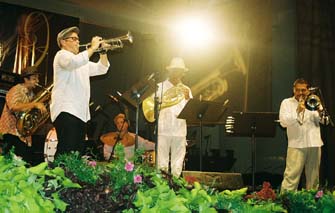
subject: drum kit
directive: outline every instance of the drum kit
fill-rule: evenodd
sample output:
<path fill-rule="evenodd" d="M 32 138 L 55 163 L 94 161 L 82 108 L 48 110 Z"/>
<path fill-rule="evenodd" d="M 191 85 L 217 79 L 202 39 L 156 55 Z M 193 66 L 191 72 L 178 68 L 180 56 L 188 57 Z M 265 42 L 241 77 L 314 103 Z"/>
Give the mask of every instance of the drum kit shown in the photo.
<path fill-rule="evenodd" d="M 56 152 L 57 148 L 58 142 L 57 136 L 55 128 L 52 128 L 48 133 L 45 141 L 44 150 L 44 158 L 46 162 L 53 162 L 54 160 L 54 156 Z"/>
<path fill-rule="evenodd" d="M 56 132 L 55 128 L 52 128 L 48 133 L 45 140 L 44 149 L 44 158 L 45 162 L 52 162 L 54 161 L 54 157 L 57 149 L 58 141 Z M 153 150 L 148 150 L 147 152 L 146 150 L 142 156 L 143 163 L 145 163 L 151 166 L 155 166 L 155 151 Z M 103 143 L 106 144 L 114 145 L 116 141 L 116 132 L 111 132 L 103 135 L 100 138 Z M 130 144 L 134 146 L 134 143 Z M 128 145 L 125 146 L 129 146 L 129 143 Z"/>

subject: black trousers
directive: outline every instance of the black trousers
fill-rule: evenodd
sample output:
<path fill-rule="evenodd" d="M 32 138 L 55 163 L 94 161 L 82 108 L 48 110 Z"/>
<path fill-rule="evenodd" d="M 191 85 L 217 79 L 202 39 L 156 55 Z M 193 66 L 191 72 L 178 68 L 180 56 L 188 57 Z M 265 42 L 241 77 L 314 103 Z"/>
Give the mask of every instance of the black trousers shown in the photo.
<path fill-rule="evenodd" d="M 4 154 L 10 153 L 9 152 L 12 147 L 14 147 L 14 153 L 18 156 L 22 157 L 23 160 L 30 164 L 32 163 L 32 154 L 31 147 L 30 147 L 25 143 L 21 141 L 19 137 L 11 134 L 7 134 L 3 135 L 4 146 L 3 149 Z"/>
<path fill-rule="evenodd" d="M 56 152 L 55 156 L 58 156 L 59 154 L 68 153 L 72 151 L 79 151 L 81 154 L 83 151 L 83 143 L 85 139 L 86 123 L 73 115 L 69 113 L 65 112 L 61 112 L 57 117 L 54 123 L 56 130 L 58 141 L 57 149 Z"/>

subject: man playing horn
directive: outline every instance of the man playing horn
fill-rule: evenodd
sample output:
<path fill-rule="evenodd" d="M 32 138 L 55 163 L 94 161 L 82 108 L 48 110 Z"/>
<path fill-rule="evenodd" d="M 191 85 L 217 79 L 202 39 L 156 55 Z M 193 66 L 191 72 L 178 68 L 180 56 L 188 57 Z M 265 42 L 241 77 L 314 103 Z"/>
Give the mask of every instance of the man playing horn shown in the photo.
<path fill-rule="evenodd" d="M 30 148 L 32 144 L 31 136 L 26 137 L 22 137 L 19 133 L 16 126 L 19 114 L 22 112 L 35 108 L 39 110 L 43 113 L 47 113 L 47 109 L 45 107 L 43 103 L 36 102 L 32 102 L 34 95 L 33 90 L 39 82 L 39 74 L 36 67 L 28 67 L 23 69 L 21 75 L 22 83 L 17 84 L 9 90 L 6 96 L 6 103 L 3 110 L 0 120 L 0 131 L 3 135 L 4 146 L 3 149 L 4 153 L 8 153 L 11 148 L 14 147 L 14 153 L 19 156 L 23 158 L 26 162 L 31 163 L 31 150 Z"/>
<path fill-rule="evenodd" d="M 174 87 L 180 87 L 180 91 L 183 93 L 184 97 L 181 101 L 171 106 L 161 109 L 159 114 L 158 125 L 158 133 L 157 162 L 158 168 L 164 170 L 168 171 L 169 161 L 171 161 L 171 172 L 174 176 L 178 177 L 181 175 L 183 163 L 186 152 L 186 139 L 187 129 L 186 120 L 176 118 L 185 106 L 189 99 L 192 98 L 192 94 L 190 88 L 186 86 L 182 83 L 182 79 L 188 70 L 185 66 L 183 58 L 178 57 L 174 57 L 171 61 L 170 65 L 166 67 L 168 74 L 168 79 L 158 84 L 158 90 L 157 94 L 164 94 L 168 90 Z M 171 160 L 169 157 L 171 151 Z"/>
<path fill-rule="evenodd" d="M 51 115 L 51 119 L 56 129 L 58 140 L 58 145 L 56 155 L 72 151 L 83 151 L 83 142 L 85 139 L 86 122 L 90 119 L 89 103 L 90 95 L 90 77 L 107 73 L 109 66 L 109 62 L 105 51 L 100 54 L 100 60 L 96 63 L 88 61 L 89 59 L 100 46 L 105 47 L 109 45 L 103 42 L 101 37 L 96 36 L 92 38 L 90 47 L 86 51 L 79 52 L 79 29 L 76 27 L 71 27 L 63 30 L 57 35 L 57 42 L 60 49 L 56 54 L 53 65 L 54 69 L 54 87 L 52 91 L 52 100 L 50 109 Z"/>

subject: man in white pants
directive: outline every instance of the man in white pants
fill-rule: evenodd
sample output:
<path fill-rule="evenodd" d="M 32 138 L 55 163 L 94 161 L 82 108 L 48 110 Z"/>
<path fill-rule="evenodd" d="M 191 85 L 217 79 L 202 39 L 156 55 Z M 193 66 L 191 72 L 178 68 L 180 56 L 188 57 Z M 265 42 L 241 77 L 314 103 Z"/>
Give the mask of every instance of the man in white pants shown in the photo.
<path fill-rule="evenodd" d="M 157 157 L 158 168 L 163 170 L 168 171 L 169 161 L 170 159 L 171 163 L 171 172 L 174 176 L 179 177 L 182 171 L 183 163 L 186 152 L 186 139 L 187 129 L 186 120 L 176 118 L 185 106 L 189 99 L 192 98 L 192 94 L 190 88 L 182 83 L 182 79 L 185 74 L 188 70 L 185 66 L 183 59 L 179 57 L 174 57 L 171 61 L 170 65 L 165 68 L 168 70 L 168 79 L 158 84 L 158 95 L 163 94 L 163 97 L 170 88 L 178 87 L 180 92 L 183 96 L 179 102 L 171 106 L 165 108 L 161 108 L 160 110 L 158 122 L 158 144 L 157 151 L 158 159 Z M 164 98 L 162 98 L 162 107 L 164 104 Z M 171 159 L 168 157 L 171 151 Z"/>
<path fill-rule="evenodd" d="M 319 185 L 319 172 L 321 156 L 321 147 L 323 144 L 320 133 L 320 123 L 328 124 L 330 118 L 321 116 L 323 109 L 321 105 L 317 111 L 311 111 L 305 108 L 305 101 L 309 94 L 308 83 L 303 79 L 298 79 L 294 82 L 293 89 L 294 96 L 283 100 L 280 107 L 279 117 L 281 126 L 287 129 L 288 144 L 286 164 L 286 168 L 284 174 L 284 178 L 281 187 L 281 192 L 297 190 L 303 169 L 305 168 L 306 182 L 306 189 L 317 189 Z"/>

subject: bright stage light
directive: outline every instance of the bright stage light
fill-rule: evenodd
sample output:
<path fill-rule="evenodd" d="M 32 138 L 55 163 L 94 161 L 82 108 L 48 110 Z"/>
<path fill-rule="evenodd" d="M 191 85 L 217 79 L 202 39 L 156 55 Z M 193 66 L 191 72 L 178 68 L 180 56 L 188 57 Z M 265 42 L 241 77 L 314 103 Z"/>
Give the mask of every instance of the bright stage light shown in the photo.
<path fill-rule="evenodd" d="M 174 25 L 174 33 L 176 36 L 179 42 L 178 43 L 184 47 L 190 48 L 197 47 L 203 47 L 208 45 L 213 41 L 214 35 L 212 27 L 212 25 L 206 18 L 202 17 L 197 17 L 193 16 L 195 17 L 190 17 L 182 19 L 179 19 Z"/>

